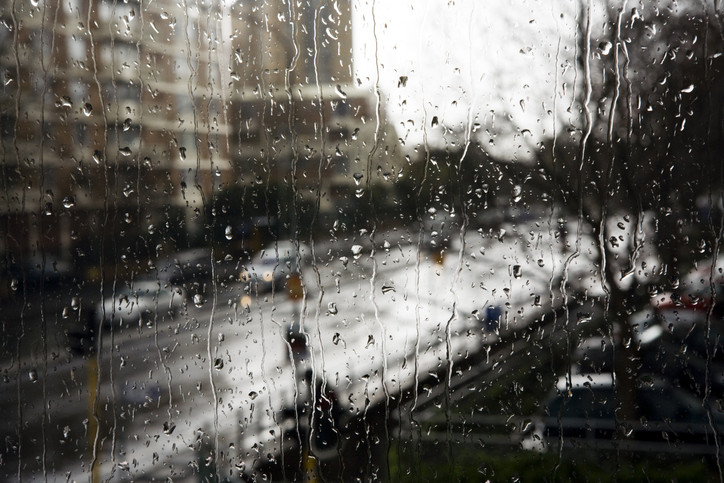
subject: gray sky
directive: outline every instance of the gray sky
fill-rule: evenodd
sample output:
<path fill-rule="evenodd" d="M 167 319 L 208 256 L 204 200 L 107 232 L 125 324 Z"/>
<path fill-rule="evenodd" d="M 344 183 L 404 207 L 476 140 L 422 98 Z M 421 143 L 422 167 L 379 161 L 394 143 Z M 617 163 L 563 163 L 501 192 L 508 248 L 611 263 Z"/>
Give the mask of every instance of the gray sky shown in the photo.
<path fill-rule="evenodd" d="M 575 29 L 575 3 L 569 0 L 551 1 L 515 0 L 504 2 L 428 0 L 424 1 L 406 0 L 387 1 L 355 0 L 353 17 L 355 41 L 354 61 L 358 79 L 373 89 L 377 79 L 376 58 L 379 71 L 379 85 L 386 99 L 389 117 L 409 149 L 424 141 L 423 122 L 430 127 L 433 116 L 437 116 L 440 122 L 460 132 L 461 142 L 471 121 L 481 125 L 476 134 L 489 141 L 488 149 L 518 157 L 526 157 L 526 145 L 552 133 L 555 96 L 559 122 L 568 122 L 565 111 L 571 101 L 574 68 L 572 64 Z M 505 115 L 510 115 L 520 131 L 528 130 L 525 141 L 515 134 L 492 136 L 485 134 L 486 127 L 503 128 Z M 441 143 L 442 128 L 428 131 L 428 143 Z M 406 86 L 398 86 L 401 75 L 408 78 Z M 377 53 L 373 32 L 377 35 Z"/>

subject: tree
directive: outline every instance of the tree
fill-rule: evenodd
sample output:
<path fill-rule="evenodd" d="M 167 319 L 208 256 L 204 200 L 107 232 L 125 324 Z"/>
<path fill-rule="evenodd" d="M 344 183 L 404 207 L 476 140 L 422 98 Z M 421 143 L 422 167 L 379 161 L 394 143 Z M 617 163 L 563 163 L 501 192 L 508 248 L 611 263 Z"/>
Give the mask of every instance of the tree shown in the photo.
<path fill-rule="evenodd" d="M 607 322 L 613 335 L 613 322 L 619 323 L 620 335 L 615 341 L 615 368 L 622 421 L 635 418 L 634 386 L 638 371 L 637 350 L 628 316 L 650 304 L 649 294 L 678 289 L 680 277 L 691 271 L 697 261 L 717 256 L 722 232 L 722 213 L 716 210 L 724 188 L 723 131 L 724 82 L 724 32 L 718 14 L 683 6 L 625 8 L 626 4 L 616 6 L 609 4 L 601 32 L 594 32 L 593 12 L 581 6 L 576 63 L 580 85 L 572 107 L 580 116 L 580 125 L 572 127 L 570 136 L 546 139 L 538 146 L 530 145 L 536 157 L 531 163 L 497 163 L 509 178 L 524 179 L 523 190 L 533 195 L 545 193 L 556 207 L 589 227 L 598 239 L 599 270 L 606 292 Z M 643 226 L 653 219 L 654 240 L 646 240 Z M 644 268 L 643 251 L 656 258 L 656 265 Z M 577 249 L 570 258 L 580 255 Z M 622 236 L 627 229 L 631 236 Z"/>

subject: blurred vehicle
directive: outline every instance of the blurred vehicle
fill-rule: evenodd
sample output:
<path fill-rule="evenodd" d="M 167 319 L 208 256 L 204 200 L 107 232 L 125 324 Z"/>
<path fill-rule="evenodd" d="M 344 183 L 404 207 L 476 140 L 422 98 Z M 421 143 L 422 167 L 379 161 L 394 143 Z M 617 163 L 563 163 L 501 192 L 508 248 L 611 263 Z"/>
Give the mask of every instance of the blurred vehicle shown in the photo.
<path fill-rule="evenodd" d="M 707 314 L 697 310 L 685 309 L 669 309 L 661 311 L 645 310 L 632 315 L 628 320 L 634 329 L 634 341 L 637 345 L 638 373 L 661 377 L 689 391 L 699 397 L 703 397 L 706 390 L 710 391 L 710 396 L 717 398 L 724 397 L 724 354 L 721 346 L 724 339 L 724 330 L 718 322 L 707 325 Z M 583 339 L 574 349 L 572 371 L 582 374 L 594 374 L 611 373 L 614 369 L 614 349 L 611 338 L 607 336 L 596 336 Z M 620 337 L 620 330 L 614 325 L 614 338 Z"/>
<path fill-rule="evenodd" d="M 700 454 L 712 454 L 721 453 L 722 433 L 724 429 L 724 415 L 713 408 L 709 411 L 698 398 L 682 388 L 675 387 L 663 379 L 644 376 L 637 383 L 635 398 L 637 415 L 635 420 L 616 422 L 616 415 L 618 406 L 612 374 L 572 374 L 570 388 L 566 376 L 558 380 L 555 391 L 543 404 L 543 413 L 533 425 L 533 432 L 523 439 L 523 448 L 545 450 L 562 444 L 569 448 L 604 449 L 624 449 L 629 451 L 654 452 L 678 451 Z"/>
<path fill-rule="evenodd" d="M 133 323 L 151 325 L 157 317 L 174 316 L 183 306 L 185 298 L 185 292 L 183 288 L 154 281 L 137 281 L 128 286 L 117 287 L 113 295 L 104 299 L 103 303 L 98 305 L 96 312 L 97 317 L 101 318 L 106 326 L 115 322 L 128 324 Z"/>
<path fill-rule="evenodd" d="M 214 252 L 214 262 L 212 271 L 212 251 L 208 248 L 194 248 L 174 253 L 160 259 L 156 264 L 156 272 L 153 278 L 179 286 L 195 282 L 205 282 L 212 279 L 212 272 L 216 277 L 217 281 L 223 281 L 231 278 L 235 279 L 238 270 L 237 265 L 239 261 L 230 255 L 219 252 Z"/>
<path fill-rule="evenodd" d="M 2 265 L 5 273 L 13 290 L 26 290 L 30 292 L 38 292 L 41 288 L 46 289 L 56 289 L 61 287 L 65 283 L 70 282 L 75 274 L 75 267 L 72 262 L 55 257 L 51 255 L 46 255 L 44 262 L 40 255 L 36 255 L 25 259 L 20 263 L 16 260 L 3 261 Z"/>
<path fill-rule="evenodd" d="M 269 245 L 252 256 L 250 262 L 243 267 L 238 277 L 245 285 L 245 290 L 254 293 L 270 292 L 272 288 L 279 289 L 283 288 L 288 277 L 293 273 L 298 273 L 302 265 L 311 262 L 311 251 L 306 244 L 294 242 L 290 240 L 284 240 Z"/>
<path fill-rule="evenodd" d="M 724 254 L 714 261 L 702 262 L 699 267 L 683 277 L 678 287 L 673 291 L 660 294 L 653 298 L 652 302 L 655 307 L 661 310 L 684 308 L 706 312 L 712 307 L 715 316 L 721 318 L 724 314 Z"/>

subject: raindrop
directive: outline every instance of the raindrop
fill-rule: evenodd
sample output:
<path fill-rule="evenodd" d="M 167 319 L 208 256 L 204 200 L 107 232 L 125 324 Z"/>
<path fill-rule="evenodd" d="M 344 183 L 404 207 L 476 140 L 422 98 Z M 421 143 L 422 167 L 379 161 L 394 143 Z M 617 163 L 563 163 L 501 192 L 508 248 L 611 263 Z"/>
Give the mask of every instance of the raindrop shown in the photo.
<path fill-rule="evenodd" d="M 67 196 L 63 199 L 62 203 L 65 208 L 70 208 L 74 206 L 75 202 L 73 196 Z"/>
<path fill-rule="evenodd" d="M 544 265 L 544 261 L 541 257 L 537 262 L 539 267 L 543 267 Z"/>
<path fill-rule="evenodd" d="M 505 235 L 506 234 L 506 230 L 502 228 L 500 228 L 497 236 L 498 241 L 502 243 Z"/>
<path fill-rule="evenodd" d="M 395 288 L 392 286 L 387 285 L 383 285 L 381 289 L 383 294 L 386 294 L 390 292 L 395 292 Z"/>
<path fill-rule="evenodd" d="M 225 229 L 225 237 L 227 240 L 231 240 L 233 237 L 232 228 L 229 224 Z"/>
<path fill-rule="evenodd" d="M 339 258 L 344 267 L 346 268 L 349 260 L 348 257 L 344 256 L 343 256 Z"/>
<path fill-rule="evenodd" d="M 687 87 L 681 90 L 682 93 L 689 93 L 693 92 L 694 88 L 694 85 L 692 84 Z"/>
<path fill-rule="evenodd" d="M 367 348 L 370 346 L 375 344 L 375 340 L 373 335 L 370 334 L 368 337 L 368 340 L 366 345 L 365 348 Z"/>
<path fill-rule="evenodd" d="M 72 297 L 71 300 L 71 308 L 75 311 L 79 310 L 80 306 L 80 302 L 78 297 Z"/>
<path fill-rule="evenodd" d="M 224 363 L 222 359 L 220 358 L 216 358 L 214 364 L 214 366 L 216 370 L 220 370 L 224 367 Z"/>
<path fill-rule="evenodd" d="M 182 161 L 186 159 L 186 149 L 185 147 L 181 147 L 179 148 L 180 158 Z"/>
<path fill-rule="evenodd" d="M 335 302 L 329 302 L 328 305 L 328 313 L 332 315 L 336 315 L 338 313 L 338 309 Z"/>
<path fill-rule="evenodd" d="M 69 96 L 64 96 L 56 103 L 56 107 L 64 107 L 68 108 L 72 107 L 72 102 Z"/>
<path fill-rule="evenodd" d="M 68 307 L 64 307 L 62 311 L 62 318 L 65 319 L 69 318 L 70 314 L 70 309 L 69 311 Z"/>
<path fill-rule="evenodd" d="M 132 222 L 133 221 L 131 216 L 130 213 L 125 213 L 125 221 L 127 224 L 131 224 Z"/>
<path fill-rule="evenodd" d="M 102 159 L 102 155 L 100 151 L 96 150 L 93 155 L 92 158 L 93 160 L 96 164 L 100 164 Z"/>
<path fill-rule="evenodd" d="M 126 118 L 123 123 L 122 128 L 124 132 L 128 131 L 131 127 L 131 120 L 130 118 Z"/>
<path fill-rule="evenodd" d="M 29 378 L 29 380 L 33 383 L 37 382 L 38 379 L 38 375 L 36 369 L 31 369 L 28 374 Z"/>
<path fill-rule="evenodd" d="M 10 283 L 10 286 L 11 290 L 16 291 L 18 290 L 19 283 L 17 279 L 12 279 Z"/>
<path fill-rule="evenodd" d="M 49 202 L 45 204 L 45 210 L 44 212 L 46 216 L 52 216 L 53 214 L 53 208 L 52 203 Z"/>
<path fill-rule="evenodd" d="M 130 149 L 131 148 L 127 146 L 119 149 L 119 153 L 123 156 L 128 157 L 132 156 L 132 150 Z"/>
<path fill-rule="evenodd" d="M 353 175 L 354 180 L 356 185 L 359 185 L 361 181 L 363 178 L 363 174 L 358 172 L 355 172 Z"/>
<path fill-rule="evenodd" d="M 334 345 L 338 345 L 338 344 L 340 340 L 340 335 L 339 333 L 335 333 L 333 337 L 332 341 Z"/>
<path fill-rule="evenodd" d="M 360 189 L 362 188 L 355 190 L 355 196 L 358 198 L 362 198 L 364 195 L 364 189 Z"/>
<path fill-rule="evenodd" d="M 258 393 L 255 391 L 250 391 L 248 395 L 251 400 L 255 400 L 258 396 Z"/>
<path fill-rule="evenodd" d="M 347 98 L 347 94 L 342 90 L 340 85 L 336 85 L 335 92 L 338 95 L 343 99 L 345 99 Z"/>
<path fill-rule="evenodd" d="M 93 106 L 89 103 L 85 103 L 82 109 L 83 114 L 87 117 L 91 115 L 93 110 Z"/>
<path fill-rule="evenodd" d="M 147 229 L 149 234 L 154 234 L 155 232 L 155 226 L 153 224 L 149 224 Z"/>
<path fill-rule="evenodd" d="M 601 43 L 600 41 L 598 48 L 599 48 L 599 52 L 603 55 L 608 55 L 610 52 L 612 48 L 612 43 L 607 41 L 602 41 Z"/>
<path fill-rule="evenodd" d="M 364 248 L 360 245 L 356 244 L 351 247 L 351 249 L 352 253 L 355 259 L 358 259 L 361 255 L 362 249 Z"/>
<path fill-rule="evenodd" d="M 521 265 L 514 265 L 512 269 L 513 274 L 514 278 L 521 278 L 522 274 L 522 269 Z"/>
<path fill-rule="evenodd" d="M 177 426 L 172 422 L 164 422 L 163 427 L 163 432 L 168 435 L 172 434 Z"/>
<path fill-rule="evenodd" d="M 193 302 L 195 306 L 199 308 L 203 306 L 205 302 L 205 301 L 202 295 L 200 294 L 195 294 L 193 298 Z"/>
<path fill-rule="evenodd" d="M 522 197 L 522 187 L 519 185 L 515 185 L 513 189 L 513 201 L 516 203 L 520 201 Z"/>
<path fill-rule="evenodd" d="M 383 248 L 386 250 L 389 250 L 391 246 L 392 245 L 388 242 L 390 241 L 385 240 L 383 244 Z"/>
<path fill-rule="evenodd" d="M 587 312 L 579 312 L 577 315 L 577 324 L 581 324 L 590 322 L 592 319 L 592 314 Z"/>

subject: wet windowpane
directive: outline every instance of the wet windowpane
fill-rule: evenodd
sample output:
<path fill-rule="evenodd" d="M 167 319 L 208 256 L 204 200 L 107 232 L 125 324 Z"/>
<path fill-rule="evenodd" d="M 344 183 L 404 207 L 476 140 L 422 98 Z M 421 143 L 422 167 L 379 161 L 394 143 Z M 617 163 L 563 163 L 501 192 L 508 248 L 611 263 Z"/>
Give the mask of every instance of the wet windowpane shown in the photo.
<path fill-rule="evenodd" d="M 0 473 L 3 480 L 346 481 L 590 480 L 647 479 L 722 480 L 724 288 L 723 39 L 720 5 L 690 1 L 650 4 L 623 0 L 491 3 L 470 1 L 279 0 L 214 2 L 206 0 L 34 0 L 0 5 L 0 343 L 3 422 Z"/>

